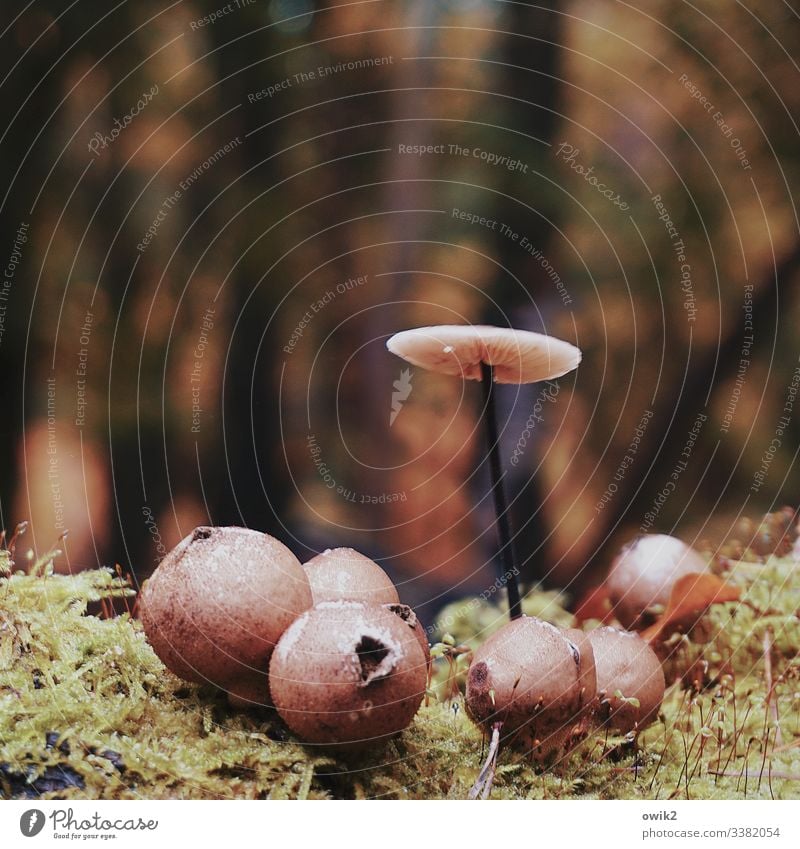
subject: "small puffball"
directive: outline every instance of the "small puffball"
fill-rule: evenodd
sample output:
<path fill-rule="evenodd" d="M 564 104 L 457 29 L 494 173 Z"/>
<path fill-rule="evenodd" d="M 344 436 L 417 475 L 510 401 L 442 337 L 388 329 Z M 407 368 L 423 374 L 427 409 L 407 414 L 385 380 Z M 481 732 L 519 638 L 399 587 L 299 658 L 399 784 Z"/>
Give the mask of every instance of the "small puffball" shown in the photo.
<path fill-rule="evenodd" d="M 587 708 L 595 699 L 592 648 L 588 641 L 566 633 L 538 619 L 524 616 L 509 623 L 489 638 L 474 654 L 467 678 L 466 707 L 469 717 L 488 732 L 496 722 L 502 722 L 501 736 L 541 761 L 564 753 L 586 734 L 586 724 L 583 720 Z"/>
<path fill-rule="evenodd" d="M 659 659 L 649 645 L 638 634 L 609 627 L 601 627 L 586 634 L 593 648 L 597 677 L 597 686 L 599 705 L 598 716 L 613 729 L 625 733 L 643 728 L 653 722 L 657 717 L 665 693 L 665 677 Z"/>
<path fill-rule="evenodd" d="M 410 606 L 402 604 L 389 604 L 384 606 L 401 619 L 413 632 L 419 643 L 425 657 L 427 666 L 430 667 L 431 661 L 430 645 L 427 633 L 419 618 Z"/>
<path fill-rule="evenodd" d="M 399 597 L 393 583 L 379 565 L 369 558 L 350 548 L 328 549 L 303 565 L 307 575 L 315 605 L 325 601 L 334 601 L 342 599 L 351 599 L 373 604 L 399 604 Z"/>
<path fill-rule="evenodd" d="M 669 599 L 671 590 L 677 579 L 687 574 L 708 572 L 707 562 L 695 551 L 678 539 L 665 535 L 645 535 L 639 537 L 622 549 L 614 561 L 606 581 L 606 587 L 617 618 L 625 628 L 640 630 L 651 624 L 654 618 L 652 609 L 656 606 L 665 607 Z"/>
<path fill-rule="evenodd" d="M 400 732 L 411 722 L 421 703 L 427 684 L 426 660 L 417 636 L 408 622 L 387 607 L 350 601 L 323 603 L 304 613 L 285 633 L 274 652 L 270 666 L 270 688 L 274 704 L 289 728 L 305 743 L 360 748 Z"/>
<path fill-rule="evenodd" d="M 148 640 L 163 663 L 175 674 L 187 681 L 212 683 L 228 691 L 233 703 L 268 704 L 267 668 L 274 646 L 288 626 L 313 603 L 305 572 L 290 550 L 277 540 L 263 533 L 239 527 L 199 527 L 184 539 L 166 556 L 143 586 L 140 596 L 141 620 Z"/>

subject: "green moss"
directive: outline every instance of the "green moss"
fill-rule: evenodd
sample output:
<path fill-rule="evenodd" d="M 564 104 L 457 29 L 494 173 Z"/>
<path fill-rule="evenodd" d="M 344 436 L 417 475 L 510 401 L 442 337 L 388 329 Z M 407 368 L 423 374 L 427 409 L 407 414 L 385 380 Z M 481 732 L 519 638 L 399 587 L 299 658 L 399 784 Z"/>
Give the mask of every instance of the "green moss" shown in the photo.
<path fill-rule="evenodd" d="M 185 684 L 166 671 L 145 640 L 139 624 L 126 613 L 109 619 L 86 614 L 100 599 L 122 599 L 131 593 L 119 578 L 104 570 L 59 577 L 38 566 L 33 574 L 0 579 L 0 797 L 45 796 L 61 798 L 464 798 L 476 777 L 485 748 L 482 737 L 465 716 L 461 699 L 432 699 L 405 733 L 381 749 L 350 759 L 297 744 L 273 714 L 231 711 L 222 695 L 209 688 Z M 774 559 L 764 564 L 737 564 L 733 575 L 745 588 L 746 606 L 724 605 L 713 611 L 702 626 L 703 646 L 688 637 L 675 641 L 672 664 L 708 657 L 712 687 L 699 695 L 674 684 L 668 692 L 660 721 L 640 735 L 638 751 L 627 741 L 597 733 L 553 770 L 542 774 L 511 750 L 501 752 L 493 798 L 760 798 L 797 796 L 798 783 L 781 776 L 800 776 L 800 735 L 797 598 L 798 586 L 793 561 Z M 451 627 L 461 640 L 486 635 L 503 620 L 499 608 L 467 601 Z M 765 700 L 763 638 L 768 625 L 774 634 L 773 668 L 783 749 L 776 751 L 774 721 Z M 527 609 L 566 626 L 572 621 L 553 594 L 532 594 Z M 438 660 L 437 682 L 447 677 L 447 662 Z M 469 610 L 481 618 L 470 622 Z"/>
<path fill-rule="evenodd" d="M 452 635 L 456 642 L 465 644 L 474 649 L 505 624 L 508 620 L 508 608 L 505 602 L 495 604 L 479 597 L 472 597 L 455 602 L 444 608 L 437 617 L 436 630 L 442 635 L 446 633 Z M 536 616 L 560 627 L 572 627 L 575 618 L 564 608 L 565 598 L 555 590 L 537 590 L 524 596 L 522 603 L 523 613 L 528 616 Z"/>

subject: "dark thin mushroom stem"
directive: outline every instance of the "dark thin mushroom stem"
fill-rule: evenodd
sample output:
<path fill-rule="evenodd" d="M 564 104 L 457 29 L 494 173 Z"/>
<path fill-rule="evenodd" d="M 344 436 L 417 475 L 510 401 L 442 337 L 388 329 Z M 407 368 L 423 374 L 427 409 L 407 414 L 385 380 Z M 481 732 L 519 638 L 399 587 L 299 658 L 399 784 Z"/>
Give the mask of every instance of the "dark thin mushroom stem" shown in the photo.
<path fill-rule="evenodd" d="M 506 583 L 508 595 L 510 619 L 520 618 L 522 614 L 520 593 L 516 576 L 517 572 L 516 558 L 513 546 L 509 513 L 502 471 L 494 396 L 495 392 L 495 385 L 492 365 L 481 362 L 481 373 L 485 404 L 484 417 L 487 439 L 487 444 L 493 488 L 499 543 L 499 555 L 501 567 L 501 580 Z"/>

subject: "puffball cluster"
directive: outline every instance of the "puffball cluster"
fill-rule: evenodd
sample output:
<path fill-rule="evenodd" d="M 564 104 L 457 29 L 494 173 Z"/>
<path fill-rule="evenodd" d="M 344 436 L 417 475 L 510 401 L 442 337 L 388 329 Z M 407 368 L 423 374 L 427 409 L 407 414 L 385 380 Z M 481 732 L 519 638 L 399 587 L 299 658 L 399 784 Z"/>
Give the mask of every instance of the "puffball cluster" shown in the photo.
<path fill-rule="evenodd" d="M 505 738 L 543 761 L 567 752 L 598 725 L 625 734 L 638 731 L 656 719 L 665 691 L 665 676 L 657 654 L 635 631 L 648 626 L 666 608 L 676 582 L 690 575 L 702 576 L 708 572 L 708 564 L 698 553 L 678 539 L 665 535 L 644 535 L 626 545 L 612 563 L 605 586 L 615 614 L 626 630 L 606 626 L 585 632 L 575 629 L 561 630 L 537 619 L 524 617 L 507 624 L 476 651 L 468 675 L 466 698 L 468 715 L 488 732 L 499 725 Z M 676 624 L 689 628 L 701 613 L 691 611 Z"/>
<path fill-rule="evenodd" d="M 146 636 L 163 663 L 183 680 L 210 683 L 227 691 L 233 705 L 273 705 L 287 724 L 304 742 L 328 745 L 358 746 L 396 734 L 409 724 L 419 707 L 426 688 L 429 651 L 425 632 L 411 608 L 400 604 L 394 584 L 375 562 L 351 549 L 328 550 L 302 566 L 285 545 L 268 535 L 239 527 L 198 527 L 164 558 L 141 591 L 141 617 Z"/>
<path fill-rule="evenodd" d="M 544 761 L 566 752 L 598 725 L 625 734 L 637 731 L 656 720 L 665 690 L 665 677 L 658 655 L 636 632 L 651 624 L 667 605 L 676 582 L 688 575 L 701 576 L 709 571 L 705 559 L 679 539 L 662 534 L 640 536 L 624 547 L 611 565 L 605 585 L 614 613 L 626 630 L 606 626 L 585 632 L 574 629 L 562 630 L 536 619 L 524 617 L 503 627 L 476 651 L 468 675 L 466 698 L 468 715 L 488 732 L 499 723 L 505 738 Z M 697 611 L 676 623 L 689 628 L 698 617 Z"/>
<path fill-rule="evenodd" d="M 648 644 L 636 634 L 612 628 L 603 628 L 586 633 L 577 629 L 560 629 L 537 618 L 524 616 L 509 623 L 493 635 L 476 651 L 468 673 L 466 696 L 467 712 L 471 719 L 488 732 L 499 725 L 502 737 L 540 762 L 552 761 L 566 753 L 598 726 L 606 726 L 622 733 L 637 732 L 656 717 L 664 695 L 665 681 L 659 660 Z"/>

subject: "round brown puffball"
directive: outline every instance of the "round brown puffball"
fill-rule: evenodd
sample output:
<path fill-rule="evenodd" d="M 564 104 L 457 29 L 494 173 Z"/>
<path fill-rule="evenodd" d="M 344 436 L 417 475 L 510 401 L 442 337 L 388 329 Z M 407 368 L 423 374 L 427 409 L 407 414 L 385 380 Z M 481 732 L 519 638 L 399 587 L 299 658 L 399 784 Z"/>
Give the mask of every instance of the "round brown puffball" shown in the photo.
<path fill-rule="evenodd" d="M 637 634 L 610 627 L 601 627 L 586 634 L 593 648 L 597 674 L 598 716 L 612 728 L 624 733 L 646 727 L 656 719 L 665 693 L 665 676 L 658 658 L 647 642 Z"/>
<path fill-rule="evenodd" d="M 596 663 L 593 647 L 586 633 L 579 629 L 563 629 L 563 635 L 571 644 L 574 658 L 578 667 L 579 682 L 582 688 L 582 701 L 584 708 L 593 708 L 595 703 L 594 699 L 598 689 Z"/>
<path fill-rule="evenodd" d="M 364 555 L 350 548 L 327 549 L 303 565 L 307 574 L 315 606 L 321 602 L 351 599 L 367 603 L 382 604 L 400 603 L 395 586 L 378 564 Z"/>
<path fill-rule="evenodd" d="M 399 616 L 414 633 L 423 651 L 426 660 L 426 664 L 429 668 L 431 663 L 430 645 L 426 631 L 419 618 L 410 606 L 402 604 L 388 604 L 384 606 L 397 616 Z"/>
<path fill-rule="evenodd" d="M 623 548 L 613 562 L 605 584 L 616 616 L 624 627 L 632 630 L 647 627 L 654 619 L 652 607 L 667 605 L 674 582 L 683 575 L 708 571 L 708 564 L 699 554 L 677 538 L 665 535 L 645 535 L 639 537 Z"/>
<path fill-rule="evenodd" d="M 419 707 L 426 688 L 427 674 L 425 657 L 413 629 L 399 616 L 386 607 L 352 601 L 321 602 L 299 617 L 289 628 L 278 643 L 270 664 L 270 688 L 274 704 L 287 726 L 304 742 L 331 746 L 362 747 L 400 732 L 411 722 Z"/>
<path fill-rule="evenodd" d="M 548 760 L 566 751 L 586 734 L 581 718 L 586 708 L 595 699 L 591 643 L 572 635 L 572 639 L 559 629 L 539 619 L 524 616 L 511 622 L 490 637 L 474 654 L 467 678 L 466 709 L 470 718 L 489 733 L 495 723 L 502 722 L 501 736 L 517 747 L 529 751 L 536 760 Z"/>
<path fill-rule="evenodd" d="M 209 682 L 229 691 L 232 703 L 268 704 L 267 670 L 270 656 L 281 635 L 297 616 L 311 606 L 312 598 L 305 572 L 290 550 L 272 536 L 240 527 L 198 527 L 168 554 L 144 584 L 140 596 L 141 619 L 148 640 L 163 663 L 178 676 L 188 681 Z"/>

